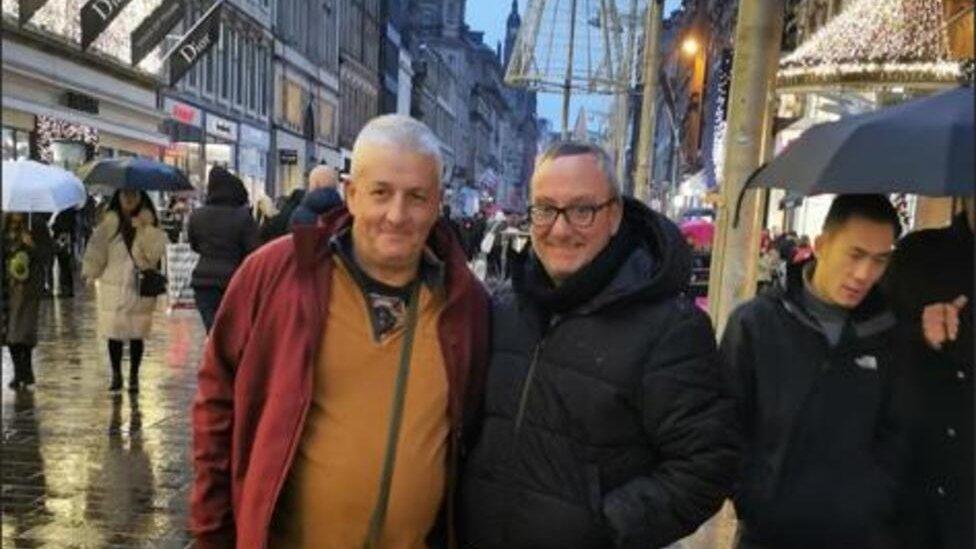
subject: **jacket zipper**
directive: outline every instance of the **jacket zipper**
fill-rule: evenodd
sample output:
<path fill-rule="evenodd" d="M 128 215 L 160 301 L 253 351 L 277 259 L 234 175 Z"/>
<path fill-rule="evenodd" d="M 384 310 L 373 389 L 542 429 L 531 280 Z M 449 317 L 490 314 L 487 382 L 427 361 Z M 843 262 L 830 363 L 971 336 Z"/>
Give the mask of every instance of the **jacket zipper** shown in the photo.
<path fill-rule="evenodd" d="M 557 315 L 552 317 L 546 330 L 535 347 L 530 365 L 522 388 L 515 420 L 514 432 L 516 439 L 520 432 L 526 410 L 529 394 L 541 354 L 545 344 L 547 335 L 560 321 L 561 318 Z"/>

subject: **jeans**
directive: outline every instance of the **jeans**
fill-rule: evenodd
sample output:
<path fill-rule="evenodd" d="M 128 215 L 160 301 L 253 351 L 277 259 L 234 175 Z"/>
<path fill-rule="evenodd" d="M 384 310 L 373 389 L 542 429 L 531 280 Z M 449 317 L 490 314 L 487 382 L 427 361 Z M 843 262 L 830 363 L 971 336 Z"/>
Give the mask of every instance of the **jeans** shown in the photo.
<path fill-rule="evenodd" d="M 223 295 L 223 289 L 216 287 L 194 287 L 194 294 L 196 305 L 208 334 L 212 326 Z"/>

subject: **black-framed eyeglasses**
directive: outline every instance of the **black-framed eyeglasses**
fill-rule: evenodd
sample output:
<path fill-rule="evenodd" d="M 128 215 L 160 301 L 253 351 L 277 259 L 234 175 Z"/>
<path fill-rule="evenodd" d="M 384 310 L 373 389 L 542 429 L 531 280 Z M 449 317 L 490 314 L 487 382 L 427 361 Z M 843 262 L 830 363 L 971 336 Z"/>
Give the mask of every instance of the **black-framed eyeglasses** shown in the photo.
<path fill-rule="evenodd" d="M 550 205 L 533 205 L 528 208 L 528 214 L 532 224 L 538 226 L 548 226 L 553 224 L 561 213 L 569 224 L 578 228 L 585 228 L 592 225 L 598 212 L 616 202 L 618 198 L 612 198 L 602 203 L 594 205 L 584 204 L 567 206 L 562 208 Z"/>

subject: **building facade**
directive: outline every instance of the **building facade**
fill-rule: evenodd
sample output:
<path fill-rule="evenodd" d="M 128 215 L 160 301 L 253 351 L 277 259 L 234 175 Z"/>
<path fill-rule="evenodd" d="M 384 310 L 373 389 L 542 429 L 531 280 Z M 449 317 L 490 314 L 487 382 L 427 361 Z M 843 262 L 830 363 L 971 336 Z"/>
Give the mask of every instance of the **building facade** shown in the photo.
<path fill-rule="evenodd" d="M 339 68 L 339 28 L 342 5 L 341 0 L 278 0 L 274 54 L 274 86 L 276 90 L 274 105 L 273 132 L 274 152 L 272 159 L 277 183 L 274 194 L 281 197 L 307 185 L 306 176 L 310 169 L 320 162 L 340 169 L 344 163 L 339 147 L 340 93 Z"/>
<path fill-rule="evenodd" d="M 173 87 L 160 87 L 160 103 L 166 117 L 163 127 L 171 141 L 164 153 L 164 160 L 184 170 L 195 187 L 203 192 L 209 170 L 215 166 L 222 166 L 239 174 L 252 198 L 268 193 L 273 183 L 273 175 L 269 169 L 270 135 L 270 105 L 274 90 L 270 84 L 273 39 L 271 31 L 274 5 L 269 0 L 226 0 L 221 10 L 221 40 Z M 183 33 L 201 19 L 211 4 L 195 0 L 186 3 L 186 13 L 182 28 Z"/>
<path fill-rule="evenodd" d="M 341 91 L 340 98 L 340 120 L 339 141 L 344 161 L 344 167 L 348 168 L 352 146 L 358 133 L 364 124 L 379 113 L 380 87 L 379 55 L 381 42 L 381 25 L 380 0 L 340 0 L 339 52 L 340 58 L 339 78 Z"/>
<path fill-rule="evenodd" d="M 513 2 L 506 26 L 506 51 L 499 43 L 494 48 L 484 42 L 484 33 L 471 30 L 464 22 L 465 4 L 464 0 L 410 0 L 410 21 L 411 47 L 417 58 L 431 58 L 434 51 L 439 66 L 443 66 L 453 74 L 457 89 L 453 97 L 441 97 L 446 101 L 454 101 L 452 129 L 445 128 L 446 121 L 440 121 L 439 135 L 447 148 L 452 149 L 454 164 L 448 178 L 450 187 L 469 194 L 473 191 L 496 198 L 503 209 L 520 210 L 524 207 L 528 177 L 538 140 L 535 93 L 509 88 L 504 83 L 505 61 L 511 54 L 521 21 L 518 12 L 517 2 Z"/>

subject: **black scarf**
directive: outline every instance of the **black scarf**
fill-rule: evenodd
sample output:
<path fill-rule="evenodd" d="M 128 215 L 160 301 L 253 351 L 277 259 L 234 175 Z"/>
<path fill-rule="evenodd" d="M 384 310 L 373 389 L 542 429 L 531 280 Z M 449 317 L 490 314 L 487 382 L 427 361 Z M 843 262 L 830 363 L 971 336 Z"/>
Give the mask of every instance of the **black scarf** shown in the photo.
<path fill-rule="evenodd" d="M 526 296 L 550 314 L 564 314 L 585 303 L 594 297 L 609 284 L 623 263 L 632 253 L 638 245 L 638 241 L 624 220 L 616 234 L 610 240 L 607 246 L 587 265 L 556 286 L 544 269 L 534 252 L 529 252 L 521 268 L 516 268 L 513 273 L 513 285 L 518 293 Z"/>

